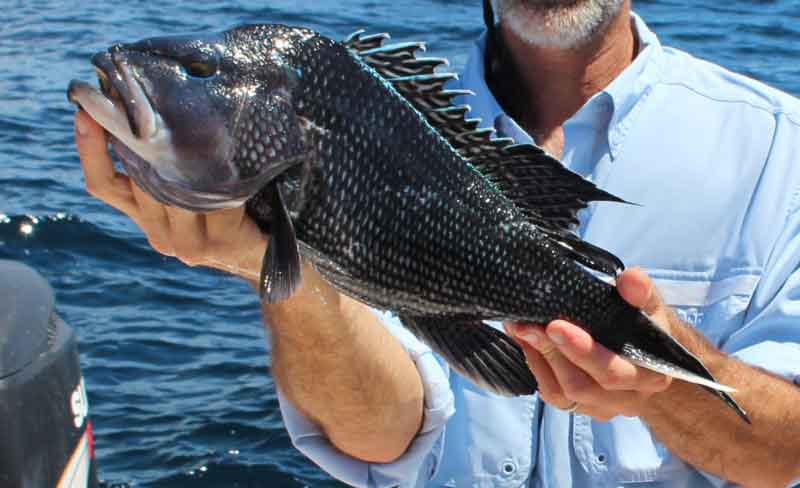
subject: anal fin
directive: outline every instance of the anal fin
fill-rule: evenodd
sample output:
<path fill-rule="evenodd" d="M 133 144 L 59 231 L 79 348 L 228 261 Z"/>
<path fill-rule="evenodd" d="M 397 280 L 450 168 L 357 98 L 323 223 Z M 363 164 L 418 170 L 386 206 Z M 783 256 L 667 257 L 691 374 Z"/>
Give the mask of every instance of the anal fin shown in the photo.
<path fill-rule="evenodd" d="M 528 366 L 521 348 L 509 336 L 478 320 L 400 316 L 401 320 L 406 327 L 447 361 L 452 368 L 478 385 L 501 395 L 509 396 L 532 395 L 537 389 L 537 383 Z"/>

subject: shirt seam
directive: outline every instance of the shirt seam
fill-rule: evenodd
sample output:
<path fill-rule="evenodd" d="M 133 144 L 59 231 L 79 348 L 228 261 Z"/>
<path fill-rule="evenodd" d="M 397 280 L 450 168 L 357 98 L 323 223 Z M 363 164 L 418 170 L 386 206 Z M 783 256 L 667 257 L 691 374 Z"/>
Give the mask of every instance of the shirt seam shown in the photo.
<path fill-rule="evenodd" d="M 665 80 L 663 78 L 654 82 L 653 86 L 661 85 L 682 87 L 702 97 L 716 102 L 730 104 L 739 104 L 746 105 L 755 109 L 766 113 L 776 118 L 783 115 L 795 126 L 800 127 L 800 118 L 796 119 L 794 117 L 800 117 L 800 113 L 794 110 L 788 110 L 782 107 L 771 105 L 759 105 L 747 100 L 731 98 L 725 98 L 710 94 L 684 82 Z"/>
<path fill-rule="evenodd" d="M 654 82 L 652 86 L 660 85 L 681 87 L 698 95 L 707 99 L 720 103 L 745 105 L 768 114 L 774 119 L 775 126 L 773 131 L 769 149 L 764 162 L 765 168 L 773 156 L 781 116 L 793 126 L 800 129 L 800 114 L 792 110 L 786 110 L 782 107 L 758 105 L 746 100 L 734 99 L 729 99 L 713 96 L 683 82 L 669 81 L 662 79 Z M 792 192 L 787 211 L 785 225 L 791 215 L 799 209 L 800 205 L 800 184 L 797 184 Z"/>

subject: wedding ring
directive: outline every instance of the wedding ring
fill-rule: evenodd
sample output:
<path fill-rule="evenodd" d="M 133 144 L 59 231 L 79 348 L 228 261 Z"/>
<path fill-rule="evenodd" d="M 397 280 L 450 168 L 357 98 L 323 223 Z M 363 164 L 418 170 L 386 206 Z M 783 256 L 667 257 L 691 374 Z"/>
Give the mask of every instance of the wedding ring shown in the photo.
<path fill-rule="evenodd" d="M 575 413 L 579 406 L 579 403 L 577 402 L 573 402 L 570 406 L 563 410 L 569 413 Z"/>

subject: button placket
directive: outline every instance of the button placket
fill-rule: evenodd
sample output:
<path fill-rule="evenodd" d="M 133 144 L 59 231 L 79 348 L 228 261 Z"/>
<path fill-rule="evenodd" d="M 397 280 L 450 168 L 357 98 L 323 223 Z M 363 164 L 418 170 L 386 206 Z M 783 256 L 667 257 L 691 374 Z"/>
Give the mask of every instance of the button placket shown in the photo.
<path fill-rule="evenodd" d="M 592 428 L 592 419 L 584 415 L 577 414 L 573 416 L 573 446 L 576 457 L 581 465 L 587 473 L 595 475 L 603 475 L 608 472 L 608 457 L 606 453 L 595 452 L 593 443 L 594 435 Z"/>

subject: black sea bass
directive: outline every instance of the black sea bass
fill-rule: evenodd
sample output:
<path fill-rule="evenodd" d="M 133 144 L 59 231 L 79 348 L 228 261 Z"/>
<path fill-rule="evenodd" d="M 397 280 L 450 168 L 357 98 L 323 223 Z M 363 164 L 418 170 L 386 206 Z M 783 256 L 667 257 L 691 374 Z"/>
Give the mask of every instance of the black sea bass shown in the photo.
<path fill-rule="evenodd" d="M 156 38 L 115 46 L 93 57 L 102 90 L 73 80 L 68 95 L 111 133 L 112 144 L 134 181 L 162 203 L 200 212 L 242 205 L 270 239 L 262 270 L 262 297 L 274 302 L 289 296 L 300 282 L 300 257 L 307 259 L 338 289 L 370 305 L 396 312 L 406 326 L 447 360 L 457 371 L 490 390 L 507 395 L 530 395 L 538 387 L 517 344 L 482 320 L 510 319 L 544 324 L 559 317 L 581 325 L 600 343 L 638 365 L 701 385 L 718 395 L 746 420 L 745 414 L 699 360 L 619 296 L 615 288 L 594 274 L 614 275 L 623 268 L 618 258 L 579 239 L 573 232 L 576 212 L 592 201 L 621 201 L 572 173 L 538 147 L 492 138 L 493 130 L 479 128 L 479 120 L 464 118 L 469 106 L 452 104 L 455 98 L 469 93 L 444 88 L 453 75 L 434 71 L 444 60 L 416 57 L 419 43 L 383 45 L 386 35 L 362 36 L 359 32 L 338 43 L 307 29 L 273 25 L 242 26 L 216 35 Z"/>

